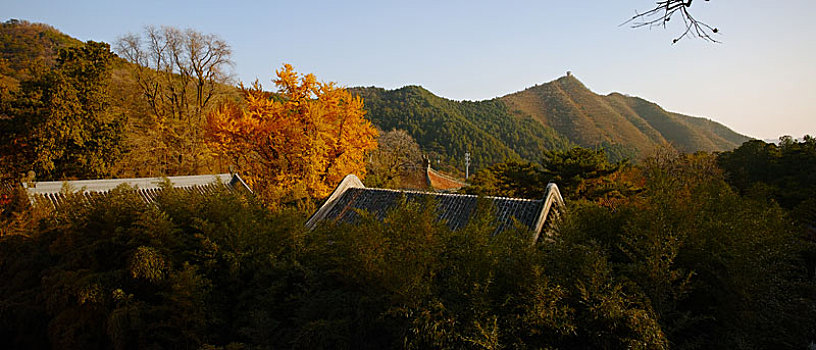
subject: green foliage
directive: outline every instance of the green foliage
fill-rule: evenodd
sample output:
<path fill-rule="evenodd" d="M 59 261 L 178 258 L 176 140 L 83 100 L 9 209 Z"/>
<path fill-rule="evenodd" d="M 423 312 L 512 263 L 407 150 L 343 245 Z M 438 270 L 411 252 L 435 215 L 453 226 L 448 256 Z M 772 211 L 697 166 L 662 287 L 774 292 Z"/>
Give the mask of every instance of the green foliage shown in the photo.
<path fill-rule="evenodd" d="M 460 102 L 443 99 L 432 94 L 423 88 L 415 86 L 409 86 L 397 90 L 389 91 L 377 88 L 356 88 L 350 90 L 364 98 L 367 115 L 376 126 L 383 130 L 400 129 L 407 131 L 419 144 L 423 151 L 427 153 L 432 161 L 441 160 L 441 164 L 433 163 L 434 167 L 447 170 L 464 169 L 464 153 L 471 152 L 472 169 L 478 169 L 510 159 L 524 159 L 533 160 L 545 149 L 563 149 L 572 145 L 549 128 L 532 119 L 512 116 L 502 102 L 497 99 L 477 102 L 464 101 Z"/>
<path fill-rule="evenodd" d="M 501 196 L 523 198 L 542 198 L 545 194 L 546 185 L 540 164 L 523 161 L 507 161 L 509 162 L 499 163 L 478 172 L 472 177 L 471 184 L 464 190 L 468 193 L 496 196 Z"/>
<path fill-rule="evenodd" d="M 758 199 L 764 198 L 776 200 L 785 209 L 793 209 L 809 199 L 816 197 L 816 139 L 806 134 L 802 141 L 795 140 L 788 136 L 780 138 L 780 145 L 776 145 L 757 140 L 747 142 L 733 151 L 720 154 L 718 158 L 719 163 L 726 172 L 727 180 L 742 193 Z"/>
<path fill-rule="evenodd" d="M 69 194 L 59 212 L 31 205 L 26 194 L 14 186 L 0 189 L 0 348 L 193 348 L 216 349 L 265 348 L 638 348 L 804 348 L 814 337 L 816 306 L 813 276 L 816 247 L 800 231 L 814 232 L 816 141 L 784 138 L 779 146 L 753 141 L 716 157 L 706 154 L 677 155 L 672 148 L 663 149 L 637 167 L 608 161 L 641 154 L 641 146 L 673 141 L 677 149 L 726 149 L 743 138 L 718 124 L 669 113 L 646 101 L 621 95 L 597 96 L 571 78 L 504 98 L 479 102 L 443 100 L 416 86 L 398 90 L 358 89 L 368 104 L 369 114 L 382 129 L 402 128 L 435 158 L 461 169 L 464 152 L 471 151 L 477 172 L 471 192 L 540 199 L 548 181 L 556 181 L 571 201 L 557 235 L 530 245 L 528 232 L 507 230 L 493 237 L 492 217 L 482 210 L 463 230 L 451 231 L 431 214 L 432 203 L 404 203 L 380 221 L 364 213 L 360 224 L 325 225 L 306 233 L 302 212 L 268 210 L 252 198 L 221 191 L 204 195 L 166 187 L 155 205 L 145 205 L 130 188 L 121 187 L 98 199 Z M 40 55 L 52 61 L 25 66 L 25 59 L 0 59 L 0 138 L 4 170 L 12 175 L 36 167 L 40 178 L 108 176 L 113 173 L 120 146 L 119 113 L 142 118 L 149 114 L 140 103 L 111 106 L 109 84 L 113 60 L 106 44 L 90 42 Z M 30 46 L 29 27 L 54 48 L 72 44 L 57 34 L 12 21 L 3 24 L 3 54 Z M 617 135 L 606 135 L 613 120 L 632 123 Z M 586 146 L 604 145 L 608 151 L 569 147 L 576 143 Z M 130 83 L 119 74 L 116 89 L 127 90 Z M 10 40 L 9 28 L 26 29 Z M 127 146 L 150 150 L 131 139 Z"/>
<path fill-rule="evenodd" d="M 489 195 L 528 198 L 542 198 L 545 194 L 547 184 L 552 182 L 557 184 L 565 197 L 571 200 L 607 200 L 629 196 L 637 192 L 639 187 L 620 173 L 630 170 L 626 162 L 610 163 L 603 149 L 595 150 L 579 147 L 575 147 L 564 151 L 545 151 L 540 163 L 511 161 L 497 164 L 476 173 L 469 187 L 464 190 L 469 193 Z"/>
<path fill-rule="evenodd" d="M 161 75 L 149 67 L 142 67 L 111 54 L 104 43 L 88 45 L 70 37 L 47 25 L 11 19 L 0 26 L 0 157 L 2 165 L 0 179 L 19 178 L 21 172 L 36 170 L 38 179 L 158 176 L 179 173 L 185 175 L 226 171 L 229 164 L 217 159 L 201 145 L 200 138 L 203 118 L 211 109 L 203 106 L 224 99 L 237 99 L 237 88 L 223 84 L 228 75 L 217 69 L 199 69 L 179 60 L 189 59 L 202 64 L 224 65 L 225 61 L 195 56 L 212 54 L 213 50 L 199 50 L 197 44 L 212 37 L 198 35 L 191 31 L 174 33 L 194 36 L 192 45 L 174 45 L 194 49 L 196 54 L 185 53 L 160 59 L 165 63 L 173 62 L 181 65 L 187 76 L 174 73 L 175 65 L 162 65 L 171 70 Z M 156 86 L 170 86 L 170 90 L 155 94 Z M 178 111 L 168 121 L 163 111 Z M 74 53 L 62 58 L 60 51 Z M 100 52 L 98 45 L 105 45 L 105 53 Z M 78 120 L 81 125 L 72 124 Z"/>
<path fill-rule="evenodd" d="M 573 201 L 553 237 L 530 245 L 528 232 L 508 230 L 494 236 L 493 218 L 482 205 L 466 228 L 454 231 L 435 219 L 433 203 L 402 203 L 380 220 L 364 212 L 358 224 L 324 224 L 307 233 L 302 214 L 292 211 L 269 212 L 253 199 L 227 192 L 204 195 L 166 188 L 155 205 L 145 205 L 125 186 L 95 200 L 70 194 L 61 210 L 21 222 L 0 241 L 0 347 L 141 348 L 598 348 L 802 348 L 808 341 L 816 319 L 815 284 L 809 279 L 803 257 L 816 251 L 812 244 L 802 240 L 782 208 L 766 201 L 741 196 L 727 185 L 712 155 L 660 153 L 644 162 L 642 191 L 612 206 L 586 201 Z M 507 168 L 531 172 L 535 165 L 518 163 Z"/>
<path fill-rule="evenodd" d="M 27 233 L 0 237 L 0 261 L 2 278 L 6 281 L 1 313 L 4 348 L 17 348 L 26 344 L 49 342 L 53 347 L 72 348 L 143 348 L 147 347 L 194 348 L 220 337 L 238 338 L 237 334 L 220 331 L 224 324 L 240 324 L 239 316 L 248 313 L 254 306 L 247 298 L 257 293 L 255 278 L 269 273 L 279 248 L 288 246 L 284 231 L 295 225 L 285 226 L 286 220 L 273 220 L 268 212 L 251 200 L 228 193 L 217 193 L 206 196 L 186 193 L 182 190 L 165 189 L 156 207 L 147 205 L 129 188 L 118 188 L 103 198 L 89 202 L 84 197 L 71 195 L 66 200 L 67 204 L 51 216 L 44 218 L 41 225 L 30 225 Z M 261 282 L 259 288 L 269 288 Z"/>
<path fill-rule="evenodd" d="M 592 148 L 604 148 L 612 161 L 645 158 L 656 148 L 666 144 L 685 152 L 730 150 L 749 139 L 711 120 L 686 116 L 665 111 L 655 104 L 638 98 L 616 94 L 601 96 L 592 92 L 574 77 L 563 77 L 557 80 L 496 99 L 481 101 L 453 101 L 438 97 L 418 86 L 409 86 L 390 91 L 377 88 L 356 88 L 351 90 L 364 98 L 369 117 L 375 125 L 384 130 L 395 128 L 406 130 L 418 143 L 431 160 L 441 160 L 435 167 L 450 171 L 464 169 L 464 152 L 471 152 L 473 170 L 479 170 L 500 162 L 525 160 L 536 162 L 543 151 L 561 151 L 577 145 Z"/>
<path fill-rule="evenodd" d="M 3 131 L 0 158 L 6 168 L 15 170 L 9 173 L 16 175 L 29 170 L 35 170 L 39 179 L 55 179 L 72 177 L 89 178 L 103 177 L 110 174 L 112 165 L 121 154 L 122 122 L 109 113 L 108 87 L 110 79 L 110 67 L 113 56 L 106 43 L 88 42 L 80 47 L 61 49 L 58 55 L 56 68 L 52 71 L 42 72 L 32 81 L 24 81 L 18 94 L 6 105 L 8 109 L 2 112 L 13 117 L 2 121 Z"/>
<path fill-rule="evenodd" d="M 764 203 L 773 202 L 787 210 L 789 215 L 800 228 L 800 235 L 806 239 L 810 245 L 816 243 L 816 139 L 807 135 L 800 141 L 788 136 L 781 137 L 778 145 L 771 144 L 756 140 L 747 142 L 733 151 L 721 153 L 717 159 L 720 166 L 724 169 L 727 181 L 738 191 L 745 196 Z M 803 253 L 809 276 L 816 276 L 816 250 L 808 250 Z"/>
<path fill-rule="evenodd" d="M 359 225 L 325 225 L 305 235 L 302 216 L 292 212 L 270 213 L 253 200 L 225 192 L 205 196 L 167 188 L 154 206 L 142 204 L 131 189 L 123 187 L 91 202 L 69 194 L 64 208 L 30 227 L 27 235 L 0 236 L 0 276 L 3 280 L 0 314 L 1 347 L 140 348 L 254 347 L 269 348 L 411 348 L 588 347 L 595 345 L 659 347 L 665 342 L 648 310 L 623 292 L 608 271 L 595 272 L 599 257 L 587 250 L 581 259 L 564 259 L 551 249 L 529 244 L 529 232 L 505 232 L 493 237 L 492 218 L 483 211 L 465 228 L 455 232 L 433 219 L 429 203 L 404 204 L 379 221 L 368 215 Z M 583 284 L 559 276 L 565 270 L 583 271 L 597 281 Z"/>
<path fill-rule="evenodd" d="M 703 154 L 681 156 L 661 154 L 648 160 L 643 170 L 647 179 L 644 191 L 638 196 L 611 211 L 589 203 L 572 208 L 570 222 L 564 226 L 560 238 L 594 247 L 608 258 L 614 272 L 624 283 L 626 290 L 637 293 L 655 314 L 673 348 L 798 348 L 806 345 L 813 329 L 816 306 L 813 281 L 808 279 L 803 256 L 814 249 L 812 243 L 801 240 L 797 231 L 780 208 L 766 202 L 740 196 L 727 185 L 712 156 Z"/>
<path fill-rule="evenodd" d="M 606 176 L 619 170 L 625 163 L 612 164 L 608 160 L 605 151 L 601 149 L 595 150 L 580 147 L 576 147 L 563 152 L 555 152 L 549 151 L 545 152 L 542 164 L 544 176 L 550 178 L 549 182 L 554 182 L 559 183 L 568 188 L 576 187 L 584 180 Z"/>
<path fill-rule="evenodd" d="M 38 71 L 45 67 L 51 67 L 55 64 L 59 48 L 81 46 L 81 42 L 62 33 L 50 26 L 44 24 L 32 23 L 22 20 L 10 19 L 0 25 L 0 85 L 15 90 L 20 82 L 32 79 Z"/>
<path fill-rule="evenodd" d="M 597 269 L 604 259 L 587 250 L 581 255 L 565 252 L 566 245 L 556 247 L 529 245 L 527 232 L 505 232 L 491 238 L 490 216 L 481 214 L 464 229 L 451 232 L 446 226 L 434 221 L 430 205 L 409 204 L 406 208 L 393 211 L 381 222 L 373 219 L 356 226 L 325 227 L 313 233 L 313 238 L 321 241 L 318 260 L 327 264 L 316 269 L 330 271 L 325 280 L 335 281 L 327 291 L 333 302 L 321 302 L 321 325 L 343 325 L 344 334 L 334 336 L 350 342 L 349 347 L 466 348 L 566 348 L 602 346 L 615 347 L 664 348 L 665 341 L 655 319 L 635 300 L 625 294 L 608 270 Z M 350 325 L 367 329 L 383 329 L 378 332 L 362 333 Z M 568 271 L 583 271 L 586 276 L 566 273 Z"/>
<path fill-rule="evenodd" d="M 497 163 L 511 160 L 536 162 L 544 150 L 565 150 L 576 145 L 595 148 L 603 146 L 611 160 L 642 159 L 656 146 L 669 143 L 681 151 L 727 150 L 748 139 L 709 119 L 689 117 L 668 112 L 648 101 L 619 94 L 600 96 L 590 91 L 574 77 L 565 77 L 516 93 L 486 101 L 453 101 L 438 97 L 420 87 L 410 86 L 391 91 L 375 88 L 351 89 L 365 98 L 369 119 L 382 130 L 403 129 L 410 134 L 439 169 L 461 175 L 466 151 L 471 153 L 471 168 L 474 172 Z M 216 101 L 237 100 L 237 88 L 225 85 L 228 74 L 222 71 L 229 59 L 228 45 L 214 37 L 167 27 L 148 29 L 144 36 L 128 35 L 119 40 L 117 52 L 132 63 L 114 56 L 108 69 L 112 76 L 106 102 L 107 127 L 94 131 L 102 135 L 97 146 L 73 133 L 68 140 L 64 134 L 52 139 L 32 140 L 43 144 L 41 158 L 37 162 L 39 178 L 118 176 L 122 177 L 221 172 L 230 164 L 213 156 L 200 143 L 201 121 Z M 80 48 L 83 44 L 47 25 L 9 19 L 0 29 L 0 118 L 44 119 L 42 111 L 51 107 L 38 102 L 38 93 L 52 88 L 54 83 L 40 79 L 56 68 L 60 49 Z M 193 53 L 173 54 L 166 50 L 148 56 L 142 44 L 151 37 L 160 42 L 187 39 L 214 49 L 197 51 L 203 55 L 217 53 L 212 60 L 201 59 L 185 62 Z M 13 151 L 1 151 L 8 163 L 19 164 L 20 169 L 4 166 L 5 177 L 18 177 L 20 171 L 32 170 L 31 159 L 37 156 L 31 142 L 18 140 Z M 60 112 L 54 115 L 97 115 L 93 107 L 76 101 L 68 88 L 57 101 Z M 29 128 L 24 125 L 16 128 L 3 121 L 0 143 L 9 144 Z M 88 164 L 74 169 L 58 169 L 64 160 Z M 23 102 L 18 98 L 26 82 L 40 81 L 29 87 Z M 56 159 L 53 171 L 50 163 L 62 154 L 73 154 L 73 159 Z M 213 69 L 194 69 L 198 64 L 213 64 Z M 79 145 L 69 150 L 59 144 L 66 142 Z M 87 167 L 95 170 L 79 175 Z"/>

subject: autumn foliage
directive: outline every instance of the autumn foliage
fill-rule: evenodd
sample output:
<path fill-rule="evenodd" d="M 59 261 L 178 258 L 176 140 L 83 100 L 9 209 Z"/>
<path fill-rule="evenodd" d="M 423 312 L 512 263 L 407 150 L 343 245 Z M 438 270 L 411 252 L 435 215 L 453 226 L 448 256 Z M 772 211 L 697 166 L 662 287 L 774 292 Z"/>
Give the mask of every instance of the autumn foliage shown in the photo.
<path fill-rule="evenodd" d="M 212 149 L 231 161 L 245 176 L 257 193 L 272 204 L 310 197 L 315 198 L 325 198 L 346 174 L 353 173 L 362 178 L 365 174 L 365 163 L 367 154 L 376 148 L 376 131 L 365 117 L 362 98 L 351 95 L 346 89 L 337 87 L 334 83 L 318 82 L 313 74 L 301 75 L 294 71 L 291 65 L 286 64 L 281 70 L 276 71 L 277 77 L 274 82 L 278 90 L 275 94 L 264 92 L 257 82 L 249 89 L 242 86 L 243 104 L 228 102 L 209 115 L 207 121 L 207 139 Z"/>

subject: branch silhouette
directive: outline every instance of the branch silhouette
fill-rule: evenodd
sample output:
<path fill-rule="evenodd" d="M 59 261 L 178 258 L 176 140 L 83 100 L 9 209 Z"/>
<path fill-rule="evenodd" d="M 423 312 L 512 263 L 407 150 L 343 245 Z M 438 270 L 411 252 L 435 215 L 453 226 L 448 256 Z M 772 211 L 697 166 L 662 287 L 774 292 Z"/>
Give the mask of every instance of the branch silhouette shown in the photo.
<path fill-rule="evenodd" d="M 697 37 L 715 43 L 720 43 L 713 36 L 719 32 L 718 28 L 709 25 L 696 19 L 689 11 L 693 0 L 665 0 L 656 2 L 656 6 L 651 10 L 641 13 L 637 13 L 631 18 L 620 25 L 630 24 L 632 28 L 650 27 L 649 28 L 661 26 L 665 28 L 667 24 L 673 16 L 679 15 L 684 23 L 685 30 L 677 37 L 672 40 L 673 44 L 687 36 Z"/>

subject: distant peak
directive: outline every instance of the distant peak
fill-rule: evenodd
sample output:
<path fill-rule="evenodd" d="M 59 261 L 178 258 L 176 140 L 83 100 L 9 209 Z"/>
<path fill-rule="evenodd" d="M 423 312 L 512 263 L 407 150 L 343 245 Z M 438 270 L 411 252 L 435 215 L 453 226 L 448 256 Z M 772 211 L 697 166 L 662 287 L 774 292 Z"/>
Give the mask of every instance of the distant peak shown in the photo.
<path fill-rule="evenodd" d="M 576 88 L 587 89 L 588 89 L 575 75 L 568 72 L 569 74 L 561 77 L 555 80 L 555 81 L 563 86 L 571 86 Z"/>
<path fill-rule="evenodd" d="M 562 76 L 555 80 L 562 81 L 579 81 L 575 75 L 570 71 L 568 71 L 566 75 Z"/>
<path fill-rule="evenodd" d="M 535 91 L 546 90 L 556 86 L 560 86 L 561 88 L 573 90 L 573 89 L 584 90 L 589 90 L 581 81 L 577 79 L 571 71 L 567 71 L 567 75 L 562 76 L 551 81 L 544 83 L 535 85 L 518 92 L 527 91 Z"/>
<path fill-rule="evenodd" d="M 428 90 L 423 87 L 420 85 L 406 85 L 402 87 L 395 90 L 399 90 L 416 91 L 427 92 Z"/>

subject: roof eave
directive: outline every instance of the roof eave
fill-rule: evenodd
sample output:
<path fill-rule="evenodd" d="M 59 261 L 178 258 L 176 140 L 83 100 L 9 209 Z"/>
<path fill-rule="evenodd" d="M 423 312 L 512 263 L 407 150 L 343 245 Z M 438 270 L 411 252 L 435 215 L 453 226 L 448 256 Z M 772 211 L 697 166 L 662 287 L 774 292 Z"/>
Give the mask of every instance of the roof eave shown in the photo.
<path fill-rule="evenodd" d="M 357 176 L 353 174 L 348 174 L 341 182 L 326 200 L 322 206 L 308 219 L 305 225 L 307 230 L 312 230 L 316 223 L 324 219 L 334 206 L 339 198 L 350 188 L 365 188 L 365 186 Z"/>
<path fill-rule="evenodd" d="M 554 205 L 559 208 L 563 208 L 565 204 L 557 185 L 554 183 L 548 183 L 547 188 L 546 195 L 544 199 L 544 204 L 538 218 L 535 223 L 533 235 L 532 239 L 533 243 L 537 242 L 540 236 L 542 230 L 547 220 L 550 216 L 550 213 Z"/>

